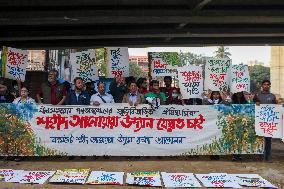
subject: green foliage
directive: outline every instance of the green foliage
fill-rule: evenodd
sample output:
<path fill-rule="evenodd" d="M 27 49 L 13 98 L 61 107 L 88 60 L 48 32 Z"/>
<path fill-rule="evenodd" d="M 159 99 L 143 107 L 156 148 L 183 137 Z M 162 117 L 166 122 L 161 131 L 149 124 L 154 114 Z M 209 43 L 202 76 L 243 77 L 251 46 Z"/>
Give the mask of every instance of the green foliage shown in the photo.
<path fill-rule="evenodd" d="M 213 52 L 215 53 L 215 57 L 218 58 L 231 58 L 228 56 L 231 56 L 231 52 L 230 54 L 229 49 L 228 47 L 220 46 L 219 46 L 217 50 L 218 51 Z"/>
<path fill-rule="evenodd" d="M 139 67 L 136 63 L 132 62 L 130 62 L 129 65 L 129 75 L 132 76 L 133 76 L 137 78 L 143 77 L 147 77 L 148 73 L 143 71 L 141 67 Z"/>
<path fill-rule="evenodd" d="M 186 66 L 194 64 L 198 66 L 201 65 L 205 65 L 206 61 L 205 57 L 204 57 L 200 54 L 196 54 L 189 52 L 180 52 L 179 54 L 181 62 L 181 66 Z"/>
<path fill-rule="evenodd" d="M 99 76 L 106 76 L 107 70 L 106 54 L 106 50 L 105 48 L 101 48 L 99 49 L 95 49 L 96 55 L 96 61 L 98 66 L 99 72 Z"/>
<path fill-rule="evenodd" d="M 254 65 L 256 66 L 249 66 L 250 77 L 251 81 L 251 91 L 254 93 L 258 91 L 260 91 L 261 87 L 261 82 L 265 79 L 270 79 L 270 68 L 268 67 L 263 66 L 259 65 Z"/>
<path fill-rule="evenodd" d="M 166 63 L 171 65 L 174 66 L 179 66 L 180 64 L 180 58 L 178 54 L 179 53 L 173 52 L 160 52 L 160 54 L 162 58 Z"/>

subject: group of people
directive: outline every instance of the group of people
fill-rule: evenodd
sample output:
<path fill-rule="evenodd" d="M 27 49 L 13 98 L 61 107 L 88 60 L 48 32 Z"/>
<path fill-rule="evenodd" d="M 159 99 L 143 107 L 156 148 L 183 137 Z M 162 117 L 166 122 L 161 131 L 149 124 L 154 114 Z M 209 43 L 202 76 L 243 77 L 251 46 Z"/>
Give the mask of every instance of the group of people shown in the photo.
<path fill-rule="evenodd" d="M 105 103 L 127 103 L 131 106 L 136 106 L 140 104 L 149 104 L 156 108 L 157 108 L 161 105 L 169 105 L 173 104 L 178 105 L 201 105 L 226 104 L 224 105 L 235 104 L 246 104 L 255 103 L 256 105 L 263 104 L 276 104 L 276 97 L 270 91 L 270 86 L 271 84 L 269 80 L 264 80 L 261 85 L 262 89 L 261 92 L 254 95 L 244 92 L 240 92 L 232 94 L 216 91 L 211 91 L 207 94 L 204 94 L 202 99 L 200 98 L 183 99 L 178 88 L 172 86 L 172 77 L 168 76 L 164 77 L 164 87 L 160 87 L 159 81 L 155 80 L 150 81 L 149 86 L 146 78 L 140 78 L 136 81 L 134 77 L 125 78 L 123 77 L 116 77 L 111 83 L 107 94 L 105 83 L 101 82 L 97 82 L 97 93 L 94 89 L 94 82 L 85 84 L 82 78 L 78 77 L 74 79 L 74 87 L 73 89 L 63 84 L 59 83 L 58 78 L 58 72 L 55 70 L 51 70 L 48 75 L 48 81 L 41 84 L 36 97 L 37 103 L 57 105 L 88 105 L 99 106 Z M 18 80 L 14 89 L 19 89 L 10 92 L 2 79 L 0 82 L 0 103 L 13 103 L 17 104 L 22 103 L 34 104 L 36 101 L 29 96 L 29 88 L 23 85 Z M 269 160 L 271 156 L 271 138 L 265 138 L 265 160 Z M 240 156 L 234 156 L 232 160 L 237 160 Z"/>

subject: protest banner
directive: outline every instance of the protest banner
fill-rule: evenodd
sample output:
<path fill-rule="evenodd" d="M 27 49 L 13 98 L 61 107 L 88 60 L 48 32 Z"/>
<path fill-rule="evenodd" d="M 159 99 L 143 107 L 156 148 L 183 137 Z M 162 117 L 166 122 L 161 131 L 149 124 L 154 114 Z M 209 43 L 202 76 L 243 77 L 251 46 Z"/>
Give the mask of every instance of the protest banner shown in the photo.
<path fill-rule="evenodd" d="M 282 105 L 276 105 L 270 104 L 272 105 L 266 104 L 262 104 L 264 105 L 256 106 L 256 110 L 255 119 L 256 120 L 255 127 L 256 134 L 259 136 L 278 138 L 282 139 L 283 137 L 283 122 L 282 113 L 283 109 Z"/>
<path fill-rule="evenodd" d="M 198 181 L 195 177 L 193 173 L 169 173 L 163 172 L 161 173 L 163 181 L 165 187 L 180 187 L 193 188 L 202 187 Z"/>
<path fill-rule="evenodd" d="M 74 78 L 79 77 L 81 77 L 82 78 L 84 82 L 89 82 L 98 80 L 98 72 L 96 64 L 96 60 L 95 51 L 93 50 L 87 50 L 89 51 L 85 51 L 73 53 L 70 54 L 70 60 L 72 67 L 71 76 L 71 80 L 73 83 Z"/>
<path fill-rule="evenodd" d="M 49 181 L 49 182 L 54 183 L 62 183 L 79 184 L 83 184 L 85 183 L 87 178 L 89 174 L 90 169 L 66 169 L 62 170 L 57 170 L 55 174 L 53 176 Z"/>
<path fill-rule="evenodd" d="M 126 183 L 132 185 L 146 186 L 151 187 L 158 186 L 162 186 L 161 181 L 160 175 L 159 172 L 134 172 L 132 173 L 127 173 Z"/>
<path fill-rule="evenodd" d="M 177 77 L 178 71 L 177 73 L 177 68 L 179 64 L 180 66 L 180 60 L 179 56 L 177 52 L 150 52 L 148 53 L 148 57 L 151 67 L 151 75 L 152 77 L 163 76 L 170 76 Z"/>
<path fill-rule="evenodd" d="M 17 79 L 23 82 L 25 81 L 26 69 L 28 62 L 28 51 L 9 47 L 3 47 L 2 60 L 2 77 L 15 80 Z"/>
<path fill-rule="evenodd" d="M 126 47 L 108 47 L 106 48 L 107 56 L 107 78 L 114 78 L 120 76 L 124 77 L 128 77 L 129 75 L 129 59 L 128 48 Z"/>
<path fill-rule="evenodd" d="M 178 67 L 177 70 L 178 70 L 179 86 L 183 99 L 196 98 L 202 98 L 203 88 L 203 84 L 202 67 L 196 66 L 188 66 L 184 67 Z"/>
<path fill-rule="evenodd" d="M 243 91 L 250 92 L 250 77 L 248 67 L 249 66 L 241 64 L 239 65 L 232 65 L 231 70 L 231 77 L 230 88 L 232 93 L 242 92 Z"/>
<path fill-rule="evenodd" d="M 6 142 L 0 143 L 0 149 L 1 155 L 45 156 L 56 155 L 100 156 L 104 155 L 119 156 L 158 156 L 181 155 L 246 154 L 263 154 L 263 137 L 257 137 L 255 134 L 254 123 L 254 105 L 237 105 L 227 106 L 223 105 L 185 106 L 174 105 L 166 106 L 161 106 L 157 109 L 153 109 L 148 105 L 140 105 L 136 107 L 131 107 L 126 104 L 105 104 L 98 107 L 88 106 L 66 106 L 36 105 L 22 104 L 18 105 L 12 104 L 0 104 L 0 122 L 5 130 L 6 129 L 11 133 L 16 133 L 21 132 L 22 136 L 14 135 L 8 136 L 4 133 L 0 133 L 0 140 Z M 13 122 L 17 122 L 17 127 L 13 127 Z"/>
<path fill-rule="evenodd" d="M 124 172 L 115 172 L 97 171 L 92 171 L 86 183 L 88 184 L 101 185 L 123 185 L 123 182 Z"/>
<path fill-rule="evenodd" d="M 231 61 L 230 59 L 226 59 L 208 58 L 210 59 L 206 59 L 205 72 L 205 77 L 204 86 L 205 90 L 218 91 L 226 91 L 229 89 L 230 79 L 230 75 Z"/>

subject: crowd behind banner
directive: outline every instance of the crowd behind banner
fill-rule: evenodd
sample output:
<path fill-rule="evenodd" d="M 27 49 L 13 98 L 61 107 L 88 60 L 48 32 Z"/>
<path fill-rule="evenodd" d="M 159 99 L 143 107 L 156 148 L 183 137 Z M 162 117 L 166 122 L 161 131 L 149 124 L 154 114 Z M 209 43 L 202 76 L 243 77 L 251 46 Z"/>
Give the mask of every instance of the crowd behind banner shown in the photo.
<path fill-rule="evenodd" d="M 164 78 L 164 87 L 160 87 L 160 82 L 157 80 L 150 80 L 146 78 L 124 77 L 124 74 L 113 75 L 114 78 L 109 87 L 109 92 L 106 92 L 106 86 L 104 82 L 87 79 L 74 74 L 74 80 L 70 83 L 59 83 L 58 70 L 51 70 L 48 74 L 48 81 L 41 84 L 36 95 L 36 99 L 29 98 L 29 87 L 24 85 L 22 77 L 15 77 L 16 81 L 13 83 L 13 87 L 9 89 L 3 78 L 0 82 L 0 103 L 11 103 L 18 104 L 25 103 L 34 104 L 32 103 L 59 105 L 86 105 L 99 106 L 106 103 L 127 103 L 132 106 L 139 106 L 139 104 L 149 104 L 154 108 L 159 108 L 160 105 L 202 105 L 223 104 L 227 105 L 232 104 L 276 104 L 276 97 L 270 91 L 270 80 L 264 80 L 261 85 L 262 91 L 253 95 L 249 90 L 249 77 L 247 69 L 243 67 L 231 66 L 231 60 L 227 59 L 210 59 L 206 62 L 204 85 L 205 93 L 203 90 L 203 77 L 201 68 L 192 66 L 179 68 L 163 63 L 163 58 L 159 53 L 152 61 L 152 71 L 156 70 L 156 75 L 162 74 Z M 121 58 L 122 54 L 119 49 L 111 49 L 110 54 L 114 56 L 108 58 L 112 61 L 111 73 L 117 73 L 116 69 L 117 63 Z M 170 70 L 177 68 L 168 75 L 177 74 L 180 81 L 178 87 L 173 87 L 173 81 L 172 76 L 165 76 L 168 74 L 162 70 L 170 66 Z M 266 137 L 265 156 L 268 161 L 271 156 L 271 138 Z M 118 69 L 124 70 L 126 66 L 122 66 Z M 77 66 L 79 70 L 83 67 Z M 231 88 L 234 93 L 229 92 Z M 81 69 L 80 74 L 84 73 Z M 90 59 L 92 63 L 95 61 Z M 125 75 L 129 75 L 128 71 Z M 92 75 L 93 79 L 96 76 Z M 121 71 L 118 73 L 125 73 Z"/>

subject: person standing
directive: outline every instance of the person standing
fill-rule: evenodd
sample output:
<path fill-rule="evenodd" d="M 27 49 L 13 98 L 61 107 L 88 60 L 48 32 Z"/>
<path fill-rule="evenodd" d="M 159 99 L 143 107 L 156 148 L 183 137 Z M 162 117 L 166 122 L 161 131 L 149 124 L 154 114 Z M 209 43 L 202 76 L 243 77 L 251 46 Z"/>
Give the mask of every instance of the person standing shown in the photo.
<path fill-rule="evenodd" d="M 91 96 L 90 103 L 90 105 L 99 106 L 100 104 L 109 103 L 114 103 L 114 100 L 112 95 L 107 93 L 105 93 L 105 84 L 103 82 L 99 82 L 98 85 L 98 93 L 95 94 Z"/>
<path fill-rule="evenodd" d="M 149 91 L 148 92 L 147 79 L 145 78 L 139 78 L 136 83 L 137 83 L 137 85 L 139 93 L 144 95 L 148 93 Z"/>
<path fill-rule="evenodd" d="M 166 103 L 166 95 L 162 92 L 160 90 L 159 86 L 159 82 L 156 80 L 152 80 L 150 84 L 151 90 L 151 92 L 148 92 L 145 96 L 146 101 L 154 107 L 157 108 L 161 105 L 165 105 Z"/>
<path fill-rule="evenodd" d="M 172 98 L 172 96 L 173 90 L 177 88 L 171 86 L 172 84 L 172 77 L 170 76 L 166 76 L 165 75 L 164 80 L 165 87 L 161 87 L 160 89 L 162 93 L 163 92 L 165 94 L 166 98 L 166 104 L 171 104 L 173 96 Z"/>
<path fill-rule="evenodd" d="M 265 104 L 277 104 L 276 96 L 270 92 L 271 82 L 268 80 L 263 80 L 262 83 L 261 87 L 262 89 L 260 93 L 256 93 L 256 94 L 253 99 L 256 105 Z M 271 160 L 271 156 L 272 146 L 271 148 L 272 142 L 272 138 L 270 137 L 265 137 L 265 145 L 264 154 L 264 158 L 266 161 L 270 161 Z"/>
<path fill-rule="evenodd" d="M 54 70 L 51 70 L 48 75 L 48 82 L 42 84 L 36 96 L 37 98 L 38 103 L 50 104 L 55 105 L 63 105 L 65 102 L 66 97 L 67 93 L 66 89 L 65 89 L 64 85 L 60 84 L 58 80 L 58 71 Z"/>
<path fill-rule="evenodd" d="M 29 97 L 29 91 L 28 87 L 24 86 L 22 86 L 20 90 L 20 97 L 19 97 L 15 99 L 14 98 L 13 104 L 36 104 L 35 100 L 33 98 Z"/>
<path fill-rule="evenodd" d="M 123 77 L 117 77 L 111 82 L 110 87 L 110 94 L 113 96 L 115 104 L 116 103 L 121 103 L 124 95 L 127 93 L 127 87 L 125 82 L 125 78 Z"/>
<path fill-rule="evenodd" d="M 123 98 L 122 103 L 127 103 L 131 106 L 137 106 L 139 104 L 143 104 L 145 102 L 144 97 L 144 95 L 139 93 L 138 90 L 136 83 L 132 81 L 133 82 L 130 82 L 128 86 L 129 93 L 125 94 Z"/>
<path fill-rule="evenodd" d="M 90 105 L 90 96 L 88 92 L 83 90 L 84 83 L 82 78 L 81 77 L 77 77 L 74 79 L 75 89 L 70 91 L 67 96 L 66 103 L 68 105 Z"/>
<path fill-rule="evenodd" d="M 7 85 L 4 80 L 0 80 L 0 103 L 12 103 L 14 99 L 14 96 L 13 95 L 9 93 Z"/>

